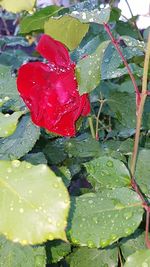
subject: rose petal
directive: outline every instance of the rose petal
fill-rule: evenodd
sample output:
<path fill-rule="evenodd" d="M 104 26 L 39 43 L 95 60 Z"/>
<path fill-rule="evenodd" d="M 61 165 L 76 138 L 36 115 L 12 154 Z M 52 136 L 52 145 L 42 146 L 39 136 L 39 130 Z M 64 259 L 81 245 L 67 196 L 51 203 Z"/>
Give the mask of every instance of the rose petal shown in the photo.
<path fill-rule="evenodd" d="M 52 63 L 53 63 L 57 66 L 62 67 L 66 67 L 66 68 L 70 66 L 71 62 L 67 48 L 60 42 L 55 40 L 49 36 L 45 34 L 43 34 L 36 48 L 37 51 L 45 58 Z"/>
<path fill-rule="evenodd" d="M 85 101 L 81 115 L 83 116 L 87 116 L 90 112 L 91 111 L 90 102 L 88 96 L 88 94 L 85 94 Z"/>
<path fill-rule="evenodd" d="M 56 126 L 50 129 L 50 132 L 53 132 L 63 136 L 70 137 L 68 136 L 72 137 L 75 136 L 76 131 L 75 126 L 75 122 L 74 113 L 70 112 L 71 113 L 66 113 L 57 124 Z"/>

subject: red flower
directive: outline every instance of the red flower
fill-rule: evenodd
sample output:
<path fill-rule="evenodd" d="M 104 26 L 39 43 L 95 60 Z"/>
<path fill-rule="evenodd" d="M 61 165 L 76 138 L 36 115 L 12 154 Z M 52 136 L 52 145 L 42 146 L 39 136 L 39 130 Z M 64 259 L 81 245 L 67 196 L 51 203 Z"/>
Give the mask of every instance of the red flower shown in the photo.
<path fill-rule="evenodd" d="M 36 48 L 39 53 L 49 61 L 49 63 L 35 62 L 25 64 L 20 67 L 18 74 L 17 83 L 18 91 L 31 112 L 32 121 L 37 125 L 57 134 L 64 136 L 75 136 L 75 123 L 80 116 L 86 116 L 90 111 L 90 106 L 87 93 L 81 96 L 79 95 L 77 82 L 75 76 L 75 64 L 71 60 L 68 52 L 64 45 L 47 35 L 43 35 L 40 40 Z"/>

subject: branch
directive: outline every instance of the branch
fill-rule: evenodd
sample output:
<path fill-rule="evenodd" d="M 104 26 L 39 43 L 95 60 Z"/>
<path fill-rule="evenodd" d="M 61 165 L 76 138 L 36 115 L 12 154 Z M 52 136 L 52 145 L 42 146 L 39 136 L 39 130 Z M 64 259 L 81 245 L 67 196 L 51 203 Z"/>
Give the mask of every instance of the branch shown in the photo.
<path fill-rule="evenodd" d="M 146 52 L 144 63 L 143 77 L 142 86 L 141 100 L 140 103 L 137 116 L 136 130 L 134 146 L 131 162 L 131 175 L 133 178 L 135 171 L 136 161 L 137 157 L 140 134 L 140 131 L 142 122 L 142 118 L 144 107 L 145 102 L 147 95 L 147 87 L 148 69 L 149 65 L 150 51 L 150 33 L 149 35 L 148 42 Z"/>
<path fill-rule="evenodd" d="M 111 32 L 108 24 L 104 23 L 104 25 L 103 23 L 104 27 L 108 34 L 112 42 L 112 43 L 118 52 L 118 53 L 122 59 L 122 60 L 128 71 L 128 73 L 131 79 L 132 83 L 133 84 L 136 95 L 136 103 L 137 111 L 140 103 L 141 98 L 139 90 L 134 77 L 130 68 L 124 56 L 123 55 L 123 54 L 116 39 L 113 36 Z"/>

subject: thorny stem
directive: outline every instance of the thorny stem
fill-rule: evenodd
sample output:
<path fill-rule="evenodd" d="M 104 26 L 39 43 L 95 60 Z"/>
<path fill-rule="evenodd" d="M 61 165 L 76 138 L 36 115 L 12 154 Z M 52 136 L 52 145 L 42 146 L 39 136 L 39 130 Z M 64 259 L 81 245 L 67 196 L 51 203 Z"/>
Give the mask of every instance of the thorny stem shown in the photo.
<path fill-rule="evenodd" d="M 138 111 L 138 109 L 141 97 L 140 94 L 139 90 L 136 83 L 135 79 L 129 66 L 124 56 L 123 55 L 123 54 L 116 39 L 113 36 L 111 32 L 108 24 L 106 23 L 102 24 L 104 25 L 104 27 L 110 38 L 112 43 L 116 49 L 118 53 L 122 59 L 122 60 L 128 71 L 130 77 L 133 84 L 136 95 L 136 105 Z"/>
<path fill-rule="evenodd" d="M 143 75 L 142 86 L 142 93 L 140 94 L 133 75 L 132 74 L 127 62 L 126 61 L 123 56 L 118 44 L 112 35 L 108 25 L 104 23 L 104 26 L 111 39 L 112 42 L 122 59 L 124 63 L 127 68 L 135 90 L 137 103 L 137 111 L 136 132 L 135 136 L 134 147 L 131 162 L 131 183 L 132 187 L 139 196 L 142 201 L 142 205 L 146 212 L 146 232 L 145 237 L 146 247 L 150 249 L 149 231 L 150 217 L 150 207 L 140 190 L 140 189 L 134 178 L 136 162 L 138 150 L 140 133 L 141 126 L 142 122 L 142 118 L 144 107 L 145 102 L 147 95 L 149 95 L 147 88 L 148 69 L 149 65 L 150 53 L 150 32 L 149 34 L 147 47 L 145 56 L 144 65 Z"/>
<path fill-rule="evenodd" d="M 135 137 L 134 147 L 131 162 L 131 168 L 132 186 L 134 190 L 135 190 L 142 200 L 143 200 L 143 197 L 134 179 L 134 177 L 136 162 L 138 150 L 139 141 L 141 125 L 142 123 L 142 118 L 144 107 L 145 102 L 147 95 L 147 85 L 148 71 L 150 55 L 150 35 L 149 33 L 148 41 L 145 58 L 144 62 L 143 79 L 142 84 L 142 88 L 141 99 L 137 116 L 136 132 Z M 145 207 L 146 213 L 146 230 L 145 241 L 147 248 L 149 248 L 150 250 L 150 242 L 148 234 L 149 232 L 150 214 L 150 208 L 144 199 L 143 204 L 144 209 Z"/>
<path fill-rule="evenodd" d="M 139 36 L 139 38 L 142 42 L 143 40 L 143 38 L 141 34 L 139 29 L 138 29 L 135 19 L 133 22 Z M 132 10 L 128 2 L 128 0 L 125 0 L 126 3 L 133 19 L 134 16 Z"/>

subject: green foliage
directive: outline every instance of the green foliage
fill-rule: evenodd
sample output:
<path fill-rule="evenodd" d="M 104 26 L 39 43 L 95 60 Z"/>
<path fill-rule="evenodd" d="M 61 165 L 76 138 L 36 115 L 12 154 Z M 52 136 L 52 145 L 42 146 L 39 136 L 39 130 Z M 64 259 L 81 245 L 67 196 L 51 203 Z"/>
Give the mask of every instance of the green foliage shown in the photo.
<path fill-rule="evenodd" d="M 80 11 L 82 12 L 78 11 L 74 11 L 71 13 L 71 17 L 72 16 L 79 19 L 81 21 L 85 23 L 93 22 L 94 23 L 102 24 L 108 22 L 110 15 L 110 8 L 105 8 L 107 9 L 100 9 L 102 10 L 97 9 L 89 10 L 91 11 L 86 10 Z"/>
<path fill-rule="evenodd" d="M 11 68 L 7 66 L 1 65 L 0 66 L 0 105 L 1 105 L 11 100 L 15 103 L 16 109 L 19 104 L 20 107 L 21 100 L 17 91 L 16 86 L 16 80 L 15 76 L 12 76 L 11 73 Z"/>
<path fill-rule="evenodd" d="M 109 43 L 109 41 L 105 42 L 103 42 L 96 50 L 94 53 L 88 56 L 87 56 L 79 61 L 76 67 L 76 74 L 79 87 L 79 91 L 81 95 L 85 93 L 89 93 L 96 88 L 96 86 L 100 83 L 101 75 L 101 70 L 100 66 L 102 61 L 104 52 Z"/>
<path fill-rule="evenodd" d="M 0 223 L 0 232 L 6 236 L 6 237 L 14 242 L 20 242 L 22 245 L 42 243 L 48 239 L 51 240 L 58 238 L 66 240 L 66 238 L 64 230 L 66 226 L 66 218 L 69 207 L 69 199 L 67 191 L 60 178 L 55 175 L 46 165 L 39 165 L 35 166 L 24 161 L 15 160 L 13 161 L 0 161 L 1 193 L 1 206 L 0 204 L 1 215 L 3 219 Z M 10 222 L 13 223 L 13 228 L 10 227 Z"/>
<path fill-rule="evenodd" d="M 146 249 L 145 242 L 145 232 L 140 231 L 142 230 L 136 230 L 134 234 L 126 238 L 123 238 L 121 242 L 121 250 L 124 258 L 127 259 L 127 257 L 134 253 L 138 250 Z"/>
<path fill-rule="evenodd" d="M 16 244 L 8 240 L 6 240 L 2 235 L 0 238 L 0 266 L 7 267 L 18 267 L 16 266 L 25 267 L 45 267 L 46 259 L 46 255 L 44 246 L 37 246 L 33 247 L 29 246 L 21 246 L 21 245 L 16 243 Z"/>
<path fill-rule="evenodd" d="M 84 164 L 86 168 L 88 175 L 87 179 L 92 185 L 95 190 L 101 190 L 104 188 L 113 188 L 111 189 L 118 187 L 125 187 L 130 185 L 130 177 L 129 172 L 125 166 L 122 162 L 116 159 L 110 158 L 112 157 L 108 157 L 104 156 L 106 157 L 100 157 L 89 162 Z"/>
<path fill-rule="evenodd" d="M 47 250 L 48 260 L 49 263 L 56 263 L 60 261 L 64 256 L 68 255 L 71 251 L 71 246 L 70 244 L 63 241 L 57 240 L 52 241 L 54 242 L 48 242 L 46 249 Z"/>
<path fill-rule="evenodd" d="M 132 187 L 130 170 L 131 156 L 133 152 L 136 121 L 138 114 L 136 104 L 135 89 L 122 59 L 115 48 L 113 42 L 119 46 L 124 57 L 128 64 L 140 91 L 142 87 L 144 59 L 148 37 L 149 27 L 140 33 L 135 24 L 136 16 L 125 22 L 120 20 L 121 10 L 113 6 L 113 1 L 109 1 L 110 5 L 103 9 L 95 1 L 89 0 L 75 4 L 66 8 L 58 6 L 50 6 L 43 8 L 35 7 L 35 0 L 0 0 L 0 5 L 7 10 L 18 14 L 9 13 L 1 9 L 0 14 L 2 25 L 0 32 L 0 143 L 0 234 L 0 267 L 42 267 L 46 266 L 69 267 L 121 267 L 148 267 L 150 255 L 145 243 L 145 236 L 149 236 L 145 229 L 145 217 L 143 202 Z M 91 104 L 91 111 L 88 117 L 84 117 L 77 130 L 77 134 L 72 139 L 53 135 L 37 126 L 31 121 L 30 115 L 17 90 L 16 79 L 19 66 L 27 62 L 44 61 L 35 50 L 39 37 L 43 32 L 60 41 L 71 51 L 70 56 L 72 61 L 76 64 L 75 71 L 80 95 L 88 93 Z M 150 100 L 148 96 L 144 108 L 138 155 L 136 164 L 135 179 L 148 204 L 150 199 L 149 167 L 150 149 Z M 115 40 L 111 40 L 104 27 L 103 23 L 108 23 Z M 148 72 L 148 90 L 150 90 L 149 76 Z M 69 199 L 71 199 L 71 206 L 69 209 Z"/>
<path fill-rule="evenodd" d="M 6 137 L 14 133 L 15 130 L 18 122 L 19 117 L 24 113 L 20 111 L 17 112 L 14 112 L 12 115 L 8 114 L 6 114 L 0 113 L 0 137 Z"/>
<path fill-rule="evenodd" d="M 30 118 L 27 114 L 26 116 L 23 116 L 18 125 L 16 130 L 13 134 L 6 138 L 1 138 L 0 141 L 0 159 L 4 160 L 13 159 L 18 159 L 25 155 L 27 153 L 32 149 L 39 137 L 40 133 L 40 129 L 32 123 Z"/>
<path fill-rule="evenodd" d="M 33 9 L 35 2 L 35 0 L 27 0 L 29 1 L 24 0 L 18 1 L 14 0 L 8 1 L 10 0 L 1 0 L 0 3 L 1 6 L 8 11 L 11 12 L 15 13 L 23 11 L 23 10 L 30 11 Z"/>
<path fill-rule="evenodd" d="M 127 236 L 134 232 L 139 225 L 142 219 L 143 212 L 141 200 L 139 198 L 134 192 L 126 188 L 118 188 L 113 190 L 103 190 L 102 193 L 88 193 L 78 197 L 72 201 L 72 212 L 73 216 L 70 219 L 70 226 L 68 230 L 68 234 L 71 241 L 74 244 L 91 247 L 91 248 L 98 247 L 105 247 L 113 243 L 122 237 Z"/>
<path fill-rule="evenodd" d="M 53 18 L 51 18 L 46 22 L 45 23 L 44 28 L 44 32 L 49 35 L 65 44 L 70 50 L 72 50 L 76 48 L 80 43 L 83 38 L 87 32 L 89 28 L 89 25 L 87 24 L 82 23 L 77 19 L 67 15 L 57 19 Z"/>
<path fill-rule="evenodd" d="M 97 267 L 112 266 L 117 267 L 117 248 L 104 250 L 92 249 L 90 249 L 86 247 L 81 247 L 73 252 L 70 256 L 69 259 L 70 267 Z"/>
<path fill-rule="evenodd" d="M 150 186 L 149 179 L 150 167 L 149 160 L 150 154 L 150 150 L 148 149 L 141 149 L 138 156 L 136 172 L 136 177 L 137 181 L 140 186 L 141 190 L 150 197 Z"/>
<path fill-rule="evenodd" d="M 141 267 L 146 267 L 146 266 L 148 267 L 150 264 L 150 250 L 148 249 L 144 249 L 146 250 L 141 250 L 137 251 L 132 255 L 128 257 L 126 262 L 124 266 L 125 267 L 132 267 L 134 266 L 139 267 L 143 266 Z"/>
<path fill-rule="evenodd" d="M 24 34 L 29 33 L 33 31 L 42 30 L 44 29 L 44 24 L 50 17 L 55 16 L 59 13 L 58 12 L 62 9 L 62 7 L 52 6 L 48 6 L 36 12 L 32 15 L 26 16 L 21 20 L 20 27 L 20 33 Z"/>

